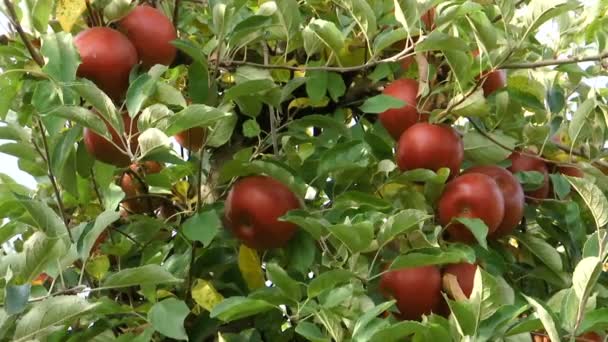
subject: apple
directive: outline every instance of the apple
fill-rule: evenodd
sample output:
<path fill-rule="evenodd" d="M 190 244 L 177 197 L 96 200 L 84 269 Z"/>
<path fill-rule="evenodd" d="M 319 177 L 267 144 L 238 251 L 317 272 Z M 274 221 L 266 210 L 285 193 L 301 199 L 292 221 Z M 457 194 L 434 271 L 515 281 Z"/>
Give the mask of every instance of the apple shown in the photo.
<path fill-rule="evenodd" d="M 417 123 L 405 131 L 399 139 L 396 154 L 397 164 L 402 171 L 421 168 L 435 171 L 445 167 L 449 168 L 452 177 L 458 174 L 464 155 L 464 148 L 462 140 L 458 134 L 452 127 L 445 125 L 438 125 L 426 123 Z"/>
<path fill-rule="evenodd" d="M 228 227 L 246 246 L 259 250 L 284 247 L 296 232 L 297 226 L 292 223 L 278 220 L 289 211 L 301 208 L 301 203 L 297 196 L 284 184 L 268 176 L 250 176 L 237 181 L 228 194 L 225 204 L 225 222 Z"/>
<path fill-rule="evenodd" d="M 110 28 L 104 27 L 93 27 L 80 32 L 74 39 L 74 43 L 81 57 L 82 61 L 78 68 L 77 73 L 79 77 L 83 77 L 92 81 L 111 98 L 115 101 L 119 101 L 124 98 L 129 85 L 129 75 L 132 69 L 137 63 L 139 58 L 136 50 L 132 43 L 121 33 Z"/>
<path fill-rule="evenodd" d="M 525 154 L 515 151 L 507 158 L 510 159 L 512 164 L 508 169 L 510 172 L 515 173 L 525 171 L 536 171 L 542 173 L 544 176 L 544 181 L 542 186 L 538 189 L 531 191 L 525 192 L 526 195 L 534 200 L 543 199 L 548 197 L 550 190 L 550 186 L 547 166 L 544 161 L 537 157 L 529 154 Z"/>
<path fill-rule="evenodd" d="M 100 253 L 100 245 L 106 241 L 109 235 L 109 230 L 107 229 L 100 234 L 93 244 L 90 251 L 90 255 Z"/>
<path fill-rule="evenodd" d="M 158 9 L 145 5 L 141 5 L 135 7 L 132 11 L 118 22 L 118 29 L 125 34 L 135 47 L 144 67 L 150 67 L 157 64 L 170 65 L 173 61 L 176 55 L 176 48 L 170 43 L 177 38 L 177 32 L 171 21 Z"/>
<path fill-rule="evenodd" d="M 129 156 L 121 151 L 104 137 L 85 127 L 83 133 L 84 145 L 89 154 L 99 161 L 121 167 L 129 165 L 131 161 Z M 136 120 L 132 120 L 127 113 L 122 115 L 124 130 L 130 137 L 129 147 L 132 152 L 137 150 L 138 146 L 138 142 L 137 138 L 139 133 L 137 127 Z M 127 152 L 128 148 L 124 143 L 117 131 L 102 117 L 100 117 L 105 123 L 107 128 L 111 135 L 112 142 Z"/>
<path fill-rule="evenodd" d="M 502 193 L 504 202 L 504 217 L 499 226 L 489 237 L 495 239 L 509 234 L 518 226 L 524 215 L 525 198 L 523 188 L 517 179 L 507 170 L 501 167 L 492 165 L 486 166 L 478 166 L 467 169 L 464 173 L 480 173 L 492 177 L 499 187 Z"/>
<path fill-rule="evenodd" d="M 41 273 L 33 280 L 32 280 L 31 284 L 35 286 L 39 286 L 44 284 L 48 279 L 52 279 L 51 280 L 53 279 L 46 274 L 47 273 Z"/>
<path fill-rule="evenodd" d="M 482 86 L 485 96 L 487 97 L 500 89 L 504 88 L 506 84 L 506 74 L 505 70 L 496 70 L 490 72 L 486 74 L 486 78 Z"/>
<path fill-rule="evenodd" d="M 198 151 L 202 146 L 205 140 L 206 136 L 206 130 L 201 127 L 194 127 L 184 131 L 183 131 L 175 135 L 174 137 L 179 144 L 183 147 L 191 151 Z"/>
<path fill-rule="evenodd" d="M 146 184 L 142 184 L 136 176 L 135 178 L 131 172 L 135 173 L 143 180 L 146 175 L 158 173 L 162 170 L 163 166 L 159 163 L 154 161 L 146 161 L 142 164 L 133 164 L 129 167 L 131 171 L 123 173 L 119 183 L 126 196 L 127 200 L 123 201 L 122 204 L 124 208 L 133 213 L 142 213 L 151 212 L 160 205 L 160 198 L 138 198 L 128 199 L 128 198 L 140 196 L 145 193 Z"/>
<path fill-rule="evenodd" d="M 581 169 L 574 165 L 569 165 L 563 164 L 557 166 L 556 171 L 562 174 L 563 175 L 580 178 L 584 178 L 584 173 Z"/>
<path fill-rule="evenodd" d="M 453 264 L 446 266 L 443 270 L 443 274 L 451 274 L 455 276 L 461 289 L 462 289 L 464 295 L 469 299 L 474 286 L 475 275 L 478 267 L 476 264 L 464 263 L 459 263 L 457 264 Z"/>
<path fill-rule="evenodd" d="M 383 89 L 383 94 L 394 97 L 405 102 L 405 105 L 399 108 L 391 108 L 379 114 L 379 120 L 393 138 L 397 141 L 402 133 L 417 122 L 428 120 L 428 115 L 420 114 L 417 109 L 417 103 L 418 81 L 410 79 L 399 79 L 392 82 Z"/>
<path fill-rule="evenodd" d="M 421 20 L 424 24 L 427 30 L 431 30 L 434 29 L 435 25 L 435 8 L 433 7 L 425 12 L 421 17 Z"/>
<path fill-rule="evenodd" d="M 404 268 L 386 272 L 382 275 L 380 283 L 380 290 L 386 297 L 395 299 L 397 307 L 400 313 L 399 318 L 406 320 L 420 320 L 423 315 L 427 315 L 438 309 L 442 299 L 441 290 L 441 274 L 439 269 L 434 266 L 423 266 L 421 267 Z"/>
<path fill-rule="evenodd" d="M 498 185 L 492 177 L 479 173 L 466 173 L 454 179 L 447 184 L 441 196 L 438 206 L 439 220 L 442 225 L 447 227 L 447 231 L 451 240 L 458 241 L 465 243 L 474 243 L 475 239 L 472 233 L 462 223 L 453 223 L 452 220 L 457 217 L 481 219 L 488 226 L 488 236 L 496 231 L 503 220 L 504 216 L 504 202 L 503 195 Z"/>

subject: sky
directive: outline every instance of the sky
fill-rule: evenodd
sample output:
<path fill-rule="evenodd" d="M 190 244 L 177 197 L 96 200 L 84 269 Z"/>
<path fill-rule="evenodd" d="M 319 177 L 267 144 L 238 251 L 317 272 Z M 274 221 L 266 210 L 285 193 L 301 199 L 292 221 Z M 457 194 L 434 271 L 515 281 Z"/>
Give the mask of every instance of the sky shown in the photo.
<path fill-rule="evenodd" d="M 33 189 L 36 187 L 36 183 L 33 177 L 26 173 L 20 170 L 17 164 L 17 158 L 1 153 L 0 154 L 0 172 L 8 175 L 21 184 Z M 559 31 L 556 24 L 552 22 L 548 22 L 541 26 L 536 36 L 537 39 L 543 43 L 549 45 L 559 41 Z M 587 83 L 594 88 L 605 87 L 608 82 L 608 77 L 597 77 L 587 82 Z M 7 33 L 8 23 L 7 18 L 0 14 L 0 35 Z M 581 67 L 585 67 L 594 62 L 589 62 L 587 63 L 581 63 Z M 584 2 L 588 4 L 594 1 L 592 0 L 585 0 Z M 8 142 L 0 139 L 0 144 Z"/>

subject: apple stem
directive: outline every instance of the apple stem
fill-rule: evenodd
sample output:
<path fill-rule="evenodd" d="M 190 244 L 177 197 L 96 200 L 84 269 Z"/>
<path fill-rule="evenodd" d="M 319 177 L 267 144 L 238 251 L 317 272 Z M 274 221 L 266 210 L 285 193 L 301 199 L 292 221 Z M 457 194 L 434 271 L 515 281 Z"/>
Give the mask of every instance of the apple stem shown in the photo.
<path fill-rule="evenodd" d="M 8 11 L 10 21 L 12 25 L 17 32 L 26 47 L 32 58 L 40 67 L 43 67 L 45 63 L 43 58 L 29 40 L 19 22 L 13 3 L 9 0 L 4 0 L 4 3 Z"/>

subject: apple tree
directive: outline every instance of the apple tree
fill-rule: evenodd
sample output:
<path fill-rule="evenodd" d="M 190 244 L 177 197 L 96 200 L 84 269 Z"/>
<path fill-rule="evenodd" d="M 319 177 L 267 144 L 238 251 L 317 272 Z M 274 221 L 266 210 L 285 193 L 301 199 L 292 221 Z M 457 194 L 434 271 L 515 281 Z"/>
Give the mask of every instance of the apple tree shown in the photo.
<path fill-rule="evenodd" d="M 19 168 L 37 180 L 33 189 L 0 172 L 0 341 L 39 341 L 604 341 L 608 327 L 608 236 L 608 106 L 605 82 L 608 52 L 608 2 L 597 0 L 299 0 L 3 0 L 0 9 L 9 23 L 0 41 L 0 153 L 17 158 Z"/>

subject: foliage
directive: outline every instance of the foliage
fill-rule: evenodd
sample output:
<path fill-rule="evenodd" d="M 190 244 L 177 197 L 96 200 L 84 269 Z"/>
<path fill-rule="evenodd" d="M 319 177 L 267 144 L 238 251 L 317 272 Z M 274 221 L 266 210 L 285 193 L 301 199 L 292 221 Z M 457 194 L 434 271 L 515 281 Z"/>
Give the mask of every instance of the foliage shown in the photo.
<path fill-rule="evenodd" d="M 95 0 L 89 10 L 77 0 L 7 0 L 1 10 L 26 32 L 4 35 L 0 47 L 0 130 L 0 152 L 18 158 L 19 168 L 36 178 L 37 187 L 31 190 L 0 173 L 0 304 L 0 340 L 78 341 L 83 340 L 157 341 L 167 339 L 202 341 L 448 341 L 531 341 L 531 333 L 550 336 L 553 341 L 572 338 L 588 331 L 605 332 L 608 327 L 608 278 L 603 269 L 608 255 L 608 166 L 608 91 L 590 85 L 596 76 L 605 75 L 608 5 L 605 1 L 325 0 L 151 1 L 171 19 L 178 12 L 177 57 L 172 65 L 133 69 L 125 101 L 114 102 L 93 83 L 76 76 L 81 59 L 74 44 L 75 35 L 94 22 L 113 25 L 133 7 L 129 0 Z M 434 122 L 450 123 L 464 137 L 465 167 L 481 164 L 508 165 L 507 157 L 515 148 L 537 152 L 549 163 L 575 163 L 586 172 L 584 179 L 552 174 L 553 197 L 526 204 L 524 220 L 512 235 L 470 246 L 446 241 L 435 215 L 437 202 L 448 179 L 446 169 L 399 171 L 394 160 L 394 141 L 377 119 L 377 114 L 404 105 L 404 101 L 380 93 L 383 86 L 403 76 L 420 81 L 418 106 Z M 287 247 L 260 252 L 245 247 L 222 225 L 227 192 L 239 177 L 262 173 L 281 181 L 304 200 L 305 206 L 282 217 L 300 228 Z M 418 321 L 398 321 L 394 302 L 382 296 L 377 286 L 385 269 L 476 261 L 481 267 L 470 299 L 449 300 L 449 319 L 434 313 Z M 139 149 L 129 155 L 132 162 L 156 161 L 165 165 L 161 172 L 145 174 L 140 203 L 120 188 L 120 178 L 133 171 L 96 161 L 87 153 L 83 140 L 83 127 L 110 138 L 106 123 L 123 134 L 122 112 L 137 118 Z M 207 132 L 201 153 L 177 148 L 170 136 L 202 126 Z M 488 71 L 508 70 L 507 87 L 485 97 L 480 87 Z M 517 174 L 526 190 L 540 187 L 538 172 Z M 543 26 L 560 33 L 554 43 L 543 43 L 535 36 Z M 460 218 L 460 222 L 484 237 L 488 231 L 482 221 Z M 436 13 L 433 26 L 419 19 L 432 7 Z M 402 62 L 415 56 L 415 63 L 405 68 Z M 133 202 L 147 209 L 134 213 Z M 574 63 L 585 55 L 590 62 Z"/>

